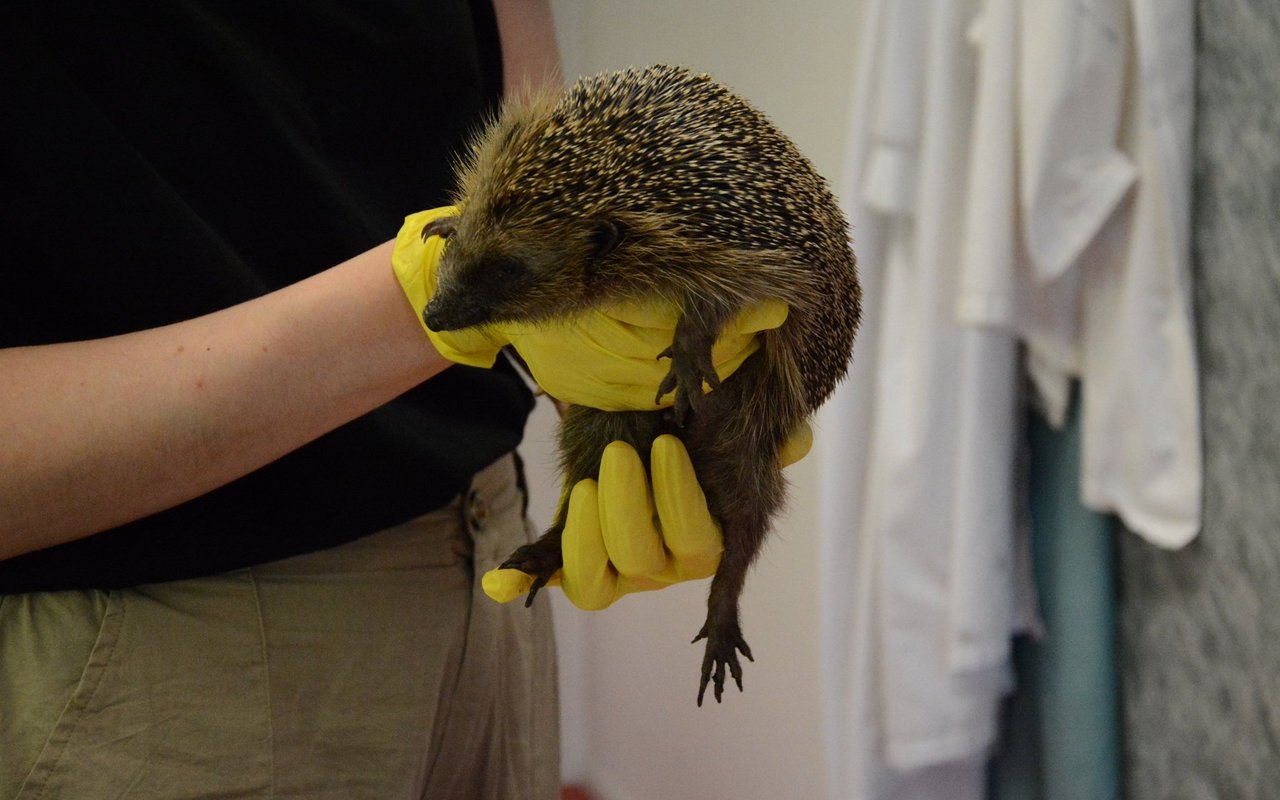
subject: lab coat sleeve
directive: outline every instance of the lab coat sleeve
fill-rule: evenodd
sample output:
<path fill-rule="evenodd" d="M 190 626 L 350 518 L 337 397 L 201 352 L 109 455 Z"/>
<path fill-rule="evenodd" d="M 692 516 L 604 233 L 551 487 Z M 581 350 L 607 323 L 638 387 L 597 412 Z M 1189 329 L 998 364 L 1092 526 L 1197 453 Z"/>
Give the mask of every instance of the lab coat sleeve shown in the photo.
<path fill-rule="evenodd" d="M 1190 0 L 1132 0 L 1138 66 L 1126 107 L 1125 144 L 1140 172 L 1136 190 L 1103 231 L 1099 257 L 1084 264 L 1083 500 L 1091 509 L 1116 512 L 1132 530 L 1158 546 L 1177 549 L 1198 535 L 1201 517 L 1202 463 L 1198 379 L 1190 281 L 1190 179 L 1194 54 L 1193 7 Z"/>
<path fill-rule="evenodd" d="M 1086 2 L 1058 1 L 1020 4 L 1019 100 L 1018 105 L 1020 175 L 1019 190 L 1026 248 L 1034 277 L 1042 283 L 1059 277 L 1071 267 L 1136 178 L 1135 166 L 1119 148 L 1119 130 L 1129 36 L 1127 0 L 1092 0 Z"/>

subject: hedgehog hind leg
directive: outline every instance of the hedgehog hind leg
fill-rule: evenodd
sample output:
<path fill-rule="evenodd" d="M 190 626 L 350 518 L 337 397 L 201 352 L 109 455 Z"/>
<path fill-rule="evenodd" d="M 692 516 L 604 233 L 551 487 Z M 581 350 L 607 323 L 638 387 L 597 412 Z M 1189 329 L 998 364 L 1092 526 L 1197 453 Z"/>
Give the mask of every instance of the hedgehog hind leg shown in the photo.
<path fill-rule="evenodd" d="M 706 621 L 694 641 L 706 640 L 697 703 L 701 707 L 708 684 L 713 684 L 716 702 L 721 702 L 727 671 L 742 692 L 742 669 L 738 657 L 739 653 L 753 662 L 753 655 L 742 634 L 740 621 L 739 604 L 747 573 L 761 547 L 769 526 L 769 510 L 761 505 L 742 509 L 742 513 L 724 515 L 721 519 L 725 550 L 712 582 L 708 598 Z"/>
<path fill-rule="evenodd" d="M 724 550 L 709 590 L 705 622 L 694 642 L 706 640 L 697 702 L 701 706 L 708 685 L 713 683 L 715 700 L 720 703 L 727 677 L 731 677 L 742 691 L 742 666 L 738 655 L 754 660 L 741 629 L 739 603 L 749 569 L 757 557 L 770 530 L 772 518 L 785 501 L 785 482 L 778 466 L 777 453 L 787 421 L 742 427 L 729 418 L 727 408 L 740 415 L 759 405 L 750 395 L 758 385 L 764 362 L 753 358 L 741 368 L 746 380 L 726 383 L 723 389 L 708 396 L 708 417 L 701 418 L 690 432 L 690 449 L 709 507 L 722 529 Z"/>
<path fill-rule="evenodd" d="M 742 668 L 738 657 L 739 653 L 751 661 L 755 660 L 742 634 L 739 610 L 739 602 L 745 579 L 754 552 L 747 552 L 745 548 L 729 548 L 728 543 L 735 532 L 726 525 L 726 550 L 711 586 L 706 620 L 693 642 L 706 640 L 697 700 L 698 707 L 702 705 L 707 687 L 711 683 L 716 703 L 721 702 L 726 680 L 726 670 L 736 684 L 739 691 L 743 691 Z"/>

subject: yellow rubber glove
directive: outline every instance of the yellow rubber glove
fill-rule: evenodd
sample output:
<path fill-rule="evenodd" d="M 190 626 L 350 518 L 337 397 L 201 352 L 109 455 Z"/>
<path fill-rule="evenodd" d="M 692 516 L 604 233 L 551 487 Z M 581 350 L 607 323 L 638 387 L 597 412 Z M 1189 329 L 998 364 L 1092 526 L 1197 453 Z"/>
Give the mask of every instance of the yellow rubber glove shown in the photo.
<path fill-rule="evenodd" d="M 435 272 L 446 241 L 434 236 L 422 241 L 421 230 L 432 220 L 458 213 L 456 208 L 444 207 L 409 215 L 397 238 L 392 257 L 394 271 L 422 326 L 439 352 L 455 363 L 491 368 L 502 346 L 510 344 L 520 353 L 540 387 L 559 401 L 608 411 L 651 410 L 672 405 L 674 392 L 655 405 L 654 394 L 671 364 L 656 357 L 671 344 L 678 315 L 677 308 L 629 304 L 617 305 L 552 326 L 506 323 L 448 332 L 431 331 L 422 320 L 422 312 L 436 289 Z M 781 326 L 787 315 L 786 303 L 771 301 L 743 312 L 727 325 L 711 351 L 717 374 L 723 379 L 734 372 L 760 345 L 756 333 Z"/>
<path fill-rule="evenodd" d="M 636 451 L 624 442 L 612 442 L 603 452 L 598 480 L 582 480 L 573 487 L 561 547 L 565 566 L 547 585 L 558 585 L 575 606 L 587 610 L 601 610 L 628 593 L 663 588 L 677 582 L 710 577 L 718 566 L 724 546 L 720 528 L 711 515 L 686 450 L 678 438 L 666 434 L 653 441 L 650 464 L 652 484 Z M 534 577 L 515 569 L 494 569 L 483 575 L 482 586 L 488 597 L 506 603 L 529 591 Z M 812 446 L 812 433 L 807 423 L 793 433 L 779 457 L 783 466 L 799 461 Z M 655 514 L 661 528 L 654 526 Z"/>
<path fill-rule="evenodd" d="M 723 551 L 721 531 L 711 516 L 684 445 L 673 436 L 656 439 L 651 452 L 652 486 L 636 451 L 619 441 L 604 450 L 598 481 L 585 479 L 571 489 L 567 523 L 562 543 L 565 567 L 549 584 L 560 585 L 574 604 L 586 609 L 604 608 L 626 593 L 661 588 L 676 582 L 712 576 Z M 391 256 L 395 273 L 422 326 L 439 352 L 457 364 L 492 367 L 502 346 L 512 344 L 521 355 L 541 388 L 558 400 L 608 411 L 649 410 L 672 405 L 673 394 L 655 405 L 654 392 L 668 372 L 669 364 L 655 357 L 672 342 L 678 310 L 633 304 L 613 306 L 555 326 L 510 323 L 449 332 L 434 332 L 422 322 L 422 313 L 436 288 L 435 271 L 447 243 L 437 236 L 422 240 L 421 231 L 433 220 L 458 213 L 456 208 L 444 207 L 407 216 Z M 711 350 L 718 376 L 727 378 L 759 347 L 758 332 L 780 326 L 788 316 L 786 304 L 775 300 L 744 312 L 729 323 Z M 505 603 L 526 592 L 534 579 L 519 570 L 492 570 L 483 577 L 483 589 L 495 600 Z M 806 425 L 791 438 L 782 456 L 784 466 L 802 458 L 811 444 L 811 431 Z M 656 511 L 661 531 L 652 523 Z"/>

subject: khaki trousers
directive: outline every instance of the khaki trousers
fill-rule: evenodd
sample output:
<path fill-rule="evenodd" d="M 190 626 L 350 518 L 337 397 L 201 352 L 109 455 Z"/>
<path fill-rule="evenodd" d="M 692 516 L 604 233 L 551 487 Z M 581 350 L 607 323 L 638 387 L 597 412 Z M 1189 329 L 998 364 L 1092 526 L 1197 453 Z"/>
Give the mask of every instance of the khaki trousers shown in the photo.
<path fill-rule="evenodd" d="M 554 652 L 548 603 L 498 605 L 483 595 L 476 578 L 534 535 L 525 521 L 513 458 L 505 457 L 476 476 L 469 489 L 447 507 L 403 525 L 336 548 L 219 576 L 112 591 L 40 593 L 0 597 L 0 798 L 358 798 L 537 799 L 558 798 L 558 720 Z"/>

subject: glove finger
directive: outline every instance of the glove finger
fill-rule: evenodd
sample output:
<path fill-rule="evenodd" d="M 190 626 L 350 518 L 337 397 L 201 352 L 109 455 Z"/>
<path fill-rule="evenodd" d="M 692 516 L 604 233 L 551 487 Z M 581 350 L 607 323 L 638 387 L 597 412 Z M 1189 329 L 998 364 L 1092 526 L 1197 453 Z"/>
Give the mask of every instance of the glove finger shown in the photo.
<path fill-rule="evenodd" d="M 719 554 L 723 551 L 723 540 L 720 528 L 711 515 L 686 449 L 678 438 L 669 434 L 658 437 L 654 442 L 651 451 L 651 472 L 653 480 L 654 500 L 661 522 L 666 545 L 678 560 L 718 561 Z"/>
<path fill-rule="evenodd" d="M 609 555 L 601 532 L 598 485 L 596 481 L 587 479 L 576 484 L 570 495 L 568 512 L 561 542 L 564 563 L 561 578 L 561 590 L 575 606 L 585 610 L 598 610 L 608 607 L 618 596 L 618 576 L 609 562 Z"/>
<path fill-rule="evenodd" d="M 780 466 L 785 467 L 795 463 L 804 458 L 811 449 L 813 441 L 813 434 L 812 429 L 808 422 L 802 421 L 790 434 L 779 453 Z"/>
<path fill-rule="evenodd" d="M 728 322 L 724 332 L 753 333 L 779 328 L 785 321 L 789 312 L 789 307 L 783 300 L 770 299 L 751 306 L 745 309 Z"/>
<path fill-rule="evenodd" d="M 761 347 L 761 340 L 753 334 L 722 334 L 716 341 L 712 348 L 712 359 L 717 375 L 722 381 L 731 375 L 753 354 Z M 711 390 L 704 385 L 704 391 Z"/>
<path fill-rule="evenodd" d="M 485 573 L 482 579 L 482 589 L 490 598 L 500 603 L 506 603 L 527 592 L 534 581 L 534 577 L 516 569 L 492 569 Z"/>
<path fill-rule="evenodd" d="M 669 332 L 673 331 L 679 319 L 680 313 L 678 306 L 672 303 L 663 301 L 632 301 L 614 304 L 600 312 L 608 317 L 619 321 L 630 327 L 661 330 Z"/>
<path fill-rule="evenodd" d="M 516 326 L 502 326 L 503 333 L 514 346 L 529 367 L 536 382 L 551 396 L 574 405 L 582 405 L 607 411 L 650 410 L 658 408 L 654 403 L 654 389 L 666 375 L 670 365 L 658 359 L 657 355 L 670 343 L 670 337 L 642 336 L 646 331 L 617 329 L 597 324 L 602 317 L 593 318 L 558 327 L 544 327 L 527 331 L 515 330 Z"/>
<path fill-rule="evenodd" d="M 627 302 L 609 307 L 604 313 L 631 326 L 673 331 L 680 316 L 680 310 L 673 304 L 656 302 Z M 788 318 L 789 306 L 783 300 L 769 299 L 748 307 L 731 319 L 725 327 L 724 333 L 744 333 L 751 334 L 779 327 Z"/>
<path fill-rule="evenodd" d="M 653 591 L 669 587 L 673 584 L 680 582 L 681 578 L 675 574 L 675 569 L 669 569 L 662 575 L 657 578 L 637 576 L 619 576 L 617 587 L 617 595 L 620 597 L 624 595 L 639 592 Z"/>
<path fill-rule="evenodd" d="M 600 500 L 600 521 L 603 538 L 611 562 L 621 575 L 642 576 L 657 574 L 667 566 L 667 555 L 662 538 L 654 524 L 654 505 L 643 463 L 635 450 L 624 442 L 615 441 L 606 447 L 601 459 L 599 478 Z"/>
<path fill-rule="evenodd" d="M 509 322 L 493 325 L 520 350 L 543 346 L 549 342 L 553 349 L 547 352 L 585 352 L 604 361 L 617 375 L 608 376 L 613 380 L 630 377 L 622 371 L 629 363 L 652 361 L 671 341 L 675 324 L 674 317 L 670 324 L 649 326 L 633 324 L 607 311 L 595 310 L 555 321 Z M 580 365 L 551 365 L 561 367 Z"/>
<path fill-rule="evenodd" d="M 670 362 L 656 357 L 672 343 L 672 335 L 680 313 L 670 303 L 618 304 L 605 310 L 589 312 L 549 327 L 544 323 L 506 323 L 488 327 L 483 331 L 461 331 L 454 334 L 485 335 L 495 344 L 510 343 L 518 350 L 540 386 L 560 401 L 611 411 L 652 410 L 671 405 L 670 397 L 654 403 L 654 387 L 662 382 L 670 370 Z M 770 300 L 746 310 L 731 320 L 713 346 L 712 358 L 717 374 L 722 380 L 730 376 L 761 344 L 756 332 L 778 326 L 786 319 L 788 309 L 785 302 Z M 454 361 L 463 357 L 449 341 L 441 340 L 442 352 Z M 474 344 L 477 356 L 494 352 Z"/>

